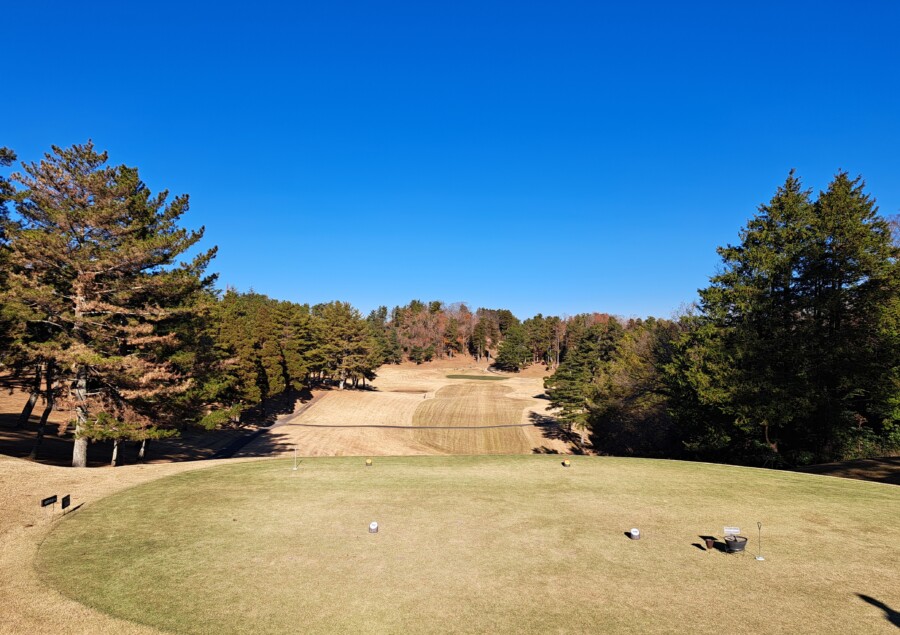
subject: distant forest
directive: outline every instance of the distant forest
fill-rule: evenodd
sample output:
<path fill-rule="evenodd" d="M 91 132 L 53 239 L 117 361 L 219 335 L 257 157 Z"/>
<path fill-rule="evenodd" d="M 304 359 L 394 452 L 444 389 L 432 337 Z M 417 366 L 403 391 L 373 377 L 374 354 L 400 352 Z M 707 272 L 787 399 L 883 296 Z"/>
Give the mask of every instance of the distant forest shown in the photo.
<path fill-rule="evenodd" d="M 90 440 L 141 441 L 172 435 L 188 426 L 214 428 L 239 422 L 242 412 L 280 395 L 327 384 L 338 389 L 364 389 L 382 365 L 465 355 L 489 360 L 496 369 L 513 373 L 537 363 L 552 371 L 544 386 L 561 420 L 587 436 L 598 453 L 681 458 L 783 467 L 900 452 L 900 251 L 896 221 L 882 217 L 860 179 L 841 172 L 815 198 L 793 172 L 741 231 L 739 244 L 720 247 L 721 265 L 694 307 L 675 319 L 624 319 L 601 313 L 519 319 L 509 310 L 414 300 L 404 306 L 378 308 L 365 317 L 348 303 L 298 304 L 216 286 L 216 276 L 206 272 L 215 255 L 215 247 L 186 262 L 181 257 L 203 237 L 180 226 L 189 197 L 150 193 L 134 167 L 114 166 L 90 144 L 52 149 L 42 160 L 12 172 L 16 154 L 0 147 L 0 164 L 13 173 L 0 179 L 0 332 L 3 366 L 30 382 L 32 394 L 18 422 L 24 427 L 41 395 L 46 403 L 41 427 L 54 406 L 73 412 L 74 465 L 84 466 Z"/>

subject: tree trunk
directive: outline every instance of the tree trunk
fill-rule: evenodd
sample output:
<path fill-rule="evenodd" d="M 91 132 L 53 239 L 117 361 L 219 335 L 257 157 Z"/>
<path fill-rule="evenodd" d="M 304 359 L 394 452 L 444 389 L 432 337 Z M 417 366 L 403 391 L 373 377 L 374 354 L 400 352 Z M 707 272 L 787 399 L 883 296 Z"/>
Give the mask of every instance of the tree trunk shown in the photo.
<path fill-rule="evenodd" d="M 48 403 L 42 414 L 38 428 L 36 437 L 29 455 L 29 460 L 37 460 L 39 449 L 43 439 L 44 435 L 46 422 L 52 410 L 52 404 Z"/>
<path fill-rule="evenodd" d="M 29 455 L 29 460 L 36 460 L 40 446 L 42 442 L 46 425 L 48 418 L 54 407 L 54 381 L 52 364 L 48 364 L 46 371 L 46 389 L 45 396 L 46 406 L 43 412 L 38 426 L 37 433 L 32 449 Z"/>
<path fill-rule="evenodd" d="M 111 462 L 111 467 L 116 467 L 118 455 L 120 440 L 115 438 L 113 441 L 113 448 Z"/>
<path fill-rule="evenodd" d="M 87 467 L 87 450 L 88 440 L 83 434 L 83 429 L 88 417 L 87 406 L 87 368 L 83 366 L 79 366 L 77 373 L 76 388 L 75 393 L 77 405 L 75 409 L 76 413 L 75 442 L 74 440 L 72 466 L 75 467 Z"/>
<path fill-rule="evenodd" d="M 43 364 L 38 364 L 35 368 L 35 375 L 29 397 L 18 419 L 16 427 L 20 429 L 25 427 L 29 421 L 38 397 L 41 391 L 42 376 Z"/>
<path fill-rule="evenodd" d="M 776 453 L 778 453 L 778 441 L 772 442 L 769 437 L 769 424 L 764 422 L 763 424 L 764 430 L 765 441 L 768 446 Z"/>
<path fill-rule="evenodd" d="M 85 437 L 78 437 L 79 431 L 79 425 L 76 423 L 76 436 L 73 447 L 73 452 L 72 467 L 81 467 L 83 468 L 87 466 L 87 448 L 88 442 Z"/>

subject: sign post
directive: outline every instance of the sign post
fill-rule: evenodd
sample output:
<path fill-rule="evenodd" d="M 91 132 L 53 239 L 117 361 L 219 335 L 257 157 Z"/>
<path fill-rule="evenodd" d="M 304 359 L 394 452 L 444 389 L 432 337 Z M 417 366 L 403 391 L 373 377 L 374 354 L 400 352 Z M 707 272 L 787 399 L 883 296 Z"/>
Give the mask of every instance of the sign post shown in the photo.
<path fill-rule="evenodd" d="M 52 505 L 53 507 L 50 512 L 51 519 L 55 510 L 55 505 L 58 499 L 57 495 L 52 495 L 41 500 L 41 507 L 46 508 Z"/>

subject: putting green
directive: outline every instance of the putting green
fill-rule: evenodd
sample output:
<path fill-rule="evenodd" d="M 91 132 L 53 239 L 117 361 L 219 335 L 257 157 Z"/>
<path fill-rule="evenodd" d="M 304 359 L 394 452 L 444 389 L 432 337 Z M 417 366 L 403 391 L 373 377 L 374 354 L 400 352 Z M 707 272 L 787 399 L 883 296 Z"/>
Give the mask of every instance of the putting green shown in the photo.
<path fill-rule="evenodd" d="M 114 615 L 178 633 L 522 633 L 575 632 L 658 633 L 784 632 L 801 633 L 896 632 L 879 605 L 900 609 L 900 487 L 818 476 L 669 461 L 574 457 L 570 468 L 562 468 L 560 456 L 456 457 L 380 458 L 369 468 L 362 458 L 304 459 L 295 473 L 291 461 L 268 460 L 193 471 L 133 488 L 81 509 L 60 522 L 41 547 L 36 563 L 44 578 L 72 598 Z M 722 525 L 738 525 L 752 538 L 746 556 L 704 551 L 700 535 L 722 536 Z M 763 521 L 764 562 L 755 561 L 757 520 Z M 624 537 L 630 527 L 642 529 L 640 542 Z M 367 532 L 371 520 L 381 525 L 377 535 Z"/>

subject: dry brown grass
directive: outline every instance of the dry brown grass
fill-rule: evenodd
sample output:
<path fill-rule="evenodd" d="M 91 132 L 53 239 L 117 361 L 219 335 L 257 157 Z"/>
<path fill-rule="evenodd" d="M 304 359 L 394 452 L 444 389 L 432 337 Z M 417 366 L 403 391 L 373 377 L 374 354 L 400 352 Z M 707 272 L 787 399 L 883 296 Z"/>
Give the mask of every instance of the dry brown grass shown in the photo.
<path fill-rule="evenodd" d="M 488 373 L 485 363 L 477 364 L 470 358 L 456 358 L 421 365 L 407 364 L 381 367 L 370 391 L 332 391 L 325 394 L 307 409 L 284 425 L 274 428 L 243 451 L 248 456 L 288 454 L 296 447 L 302 456 L 402 455 L 437 454 L 529 453 L 538 448 L 544 451 L 570 452 L 567 442 L 546 433 L 548 428 L 534 425 L 549 421 L 548 402 L 542 398 L 544 370 L 532 371 L 529 375 Z M 470 426 L 490 426 L 507 424 L 529 424 L 523 428 L 471 430 L 409 430 L 401 427 Z M 448 378 L 449 375 L 504 377 L 502 381 L 484 381 Z"/>
<path fill-rule="evenodd" d="M 437 391 L 434 399 L 423 401 L 416 410 L 413 418 L 414 424 L 423 428 L 436 427 L 459 427 L 486 426 L 481 429 L 461 429 L 417 430 L 415 436 L 420 442 L 443 453 L 458 454 L 503 454 L 530 453 L 533 447 L 521 428 L 491 428 L 487 426 L 512 425 L 521 424 L 522 415 L 531 404 L 528 400 L 509 398 L 512 388 L 494 383 L 467 382 L 444 387 Z"/>
<path fill-rule="evenodd" d="M 169 475 L 216 465 L 222 461 L 211 461 L 129 466 L 117 468 L 75 469 L 43 465 L 0 455 L 0 576 L 0 596 L 3 600 L 0 616 L 0 633 L 9 635 L 27 633 L 107 633 L 121 635 L 158 633 L 160 631 L 115 618 L 67 598 L 44 583 L 32 566 L 39 546 L 47 534 L 60 520 L 59 506 L 55 514 L 39 507 L 39 501 L 46 496 L 71 494 L 73 508 L 80 505 L 89 505 L 115 492 Z M 126 562 L 114 566 L 127 566 Z"/>
<path fill-rule="evenodd" d="M 422 394 L 393 392 L 389 393 L 345 390 L 327 392 L 298 419 L 307 425 L 412 425 L 413 414 L 423 400 Z"/>
<path fill-rule="evenodd" d="M 900 490 L 892 486 L 793 473 L 694 463 L 589 457 L 573 458 L 571 468 L 561 468 L 558 456 L 380 457 L 370 469 L 359 459 L 308 459 L 294 472 L 289 461 L 256 461 L 162 479 L 90 506 L 60 525 L 38 553 L 38 567 L 67 593 L 112 613 L 184 633 L 575 633 L 892 633 L 900 600 L 900 528 L 897 524 Z M 721 537 L 724 524 L 741 526 L 751 538 L 750 552 L 742 556 L 704 550 L 701 535 Z M 756 562 L 756 520 L 763 520 L 765 562 Z M 636 524 L 644 531 L 642 541 L 629 541 L 622 533 Z M 382 525 L 377 536 L 365 531 L 371 519 Z M 131 624 L 108 622 L 135 633 Z"/>

